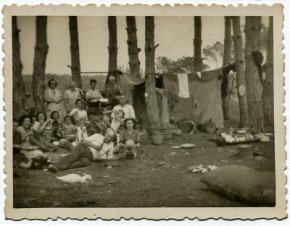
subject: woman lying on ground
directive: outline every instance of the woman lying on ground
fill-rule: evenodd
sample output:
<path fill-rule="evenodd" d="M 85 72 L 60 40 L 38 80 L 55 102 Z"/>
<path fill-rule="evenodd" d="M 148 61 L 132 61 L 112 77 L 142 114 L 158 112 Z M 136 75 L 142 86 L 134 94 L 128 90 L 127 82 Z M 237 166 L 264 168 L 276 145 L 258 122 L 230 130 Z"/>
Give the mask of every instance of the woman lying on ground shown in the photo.
<path fill-rule="evenodd" d="M 140 147 L 141 138 L 140 137 L 140 133 L 135 129 L 136 125 L 135 119 L 131 118 L 124 119 L 125 131 L 120 134 L 120 138 L 119 143 L 120 143 L 122 148 L 119 150 L 124 153 L 126 158 L 132 159 L 136 157 L 136 149 L 139 149 Z"/>
<path fill-rule="evenodd" d="M 73 149 L 71 151 L 68 155 L 61 158 L 54 164 L 49 165 L 48 170 L 51 172 L 55 172 L 71 168 L 75 168 L 84 167 L 90 165 L 92 161 L 103 160 L 110 160 L 115 159 L 114 151 L 119 147 L 114 147 L 113 141 L 115 138 L 115 133 L 111 128 L 106 131 L 105 137 L 100 134 L 95 134 L 85 139 Z"/>

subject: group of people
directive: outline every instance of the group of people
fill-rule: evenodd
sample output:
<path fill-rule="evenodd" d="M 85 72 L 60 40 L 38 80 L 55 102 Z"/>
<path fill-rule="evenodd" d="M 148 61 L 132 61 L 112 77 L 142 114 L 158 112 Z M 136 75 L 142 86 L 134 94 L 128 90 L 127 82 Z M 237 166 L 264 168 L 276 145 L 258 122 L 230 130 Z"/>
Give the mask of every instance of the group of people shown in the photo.
<path fill-rule="evenodd" d="M 108 77 L 108 84 L 102 92 L 96 88 L 97 82 L 94 78 L 90 80 L 90 88 L 85 94 L 77 87 L 76 83 L 72 82 L 68 90 L 63 93 L 57 87 L 57 80 L 51 79 L 48 83 L 48 88 L 45 92 L 45 111 L 37 113 L 34 117 L 27 115 L 22 116 L 18 122 L 14 121 L 14 138 L 13 142 L 18 149 L 25 149 L 30 150 L 37 149 L 46 152 L 56 151 L 60 148 L 69 150 L 69 154 L 61 158 L 55 163 L 49 165 L 48 169 L 52 172 L 69 168 L 81 167 L 89 165 L 92 161 L 99 160 L 109 160 L 121 158 L 132 158 L 136 157 L 136 152 L 140 146 L 140 135 L 136 128 L 136 120 L 134 108 L 128 102 L 122 91 L 118 85 L 114 76 Z"/>

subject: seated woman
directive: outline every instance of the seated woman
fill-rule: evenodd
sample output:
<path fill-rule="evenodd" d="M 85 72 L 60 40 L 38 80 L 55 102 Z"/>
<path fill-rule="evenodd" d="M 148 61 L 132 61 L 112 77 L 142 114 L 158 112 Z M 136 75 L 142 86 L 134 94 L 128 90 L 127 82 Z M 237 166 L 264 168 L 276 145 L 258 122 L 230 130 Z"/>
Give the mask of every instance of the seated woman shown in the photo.
<path fill-rule="evenodd" d="M 31 140 L 33 133 L 31 128 L 32 124 L 32 120 L 30 116 L 25 115 L 21 117 L 19 121 L 19 125 L 21 125 L 16 128 L 16 133 L 17 131 L 19 135 L 20 133 L 20 145 L 25 146 L 31 146 L 32 138 Z"/>
<path fill-rule="evenodd" d="M 35 136 L 41 135 L 43 132 L 45 128 L 46 127 L 47 127 L 50 122 L 50 120 L 47 120 L 46 115 L 46 114 L 42 112 L 38 112 L 40 113 L 37 113 L 36 118 L 36 122 L 34 122 L 31 128 Z"/>
<path fill-rule="evenodd" d="M 51 115 L 50 116 L 51 119 L 49 123 L 48 122 L 47 130 L 51 129 L 51 141 L 58 141 L 61 137 L 60 131 L 63 126 L 60 122 L 60 115 L 58 111 L 52 111 Z"/>
<path fill-rule="evenodd" d="M 47 139 L 47 138 L 48 137 L 44 136 L 44 132 L 47 127 L 49 127 L 49 122 L 50 124 L 52 120 L 47 120 L 46 118 L 46 114 L 43 112 L 39 112 L 36 116 L 36 121 L 31 128 L 33 132 L 33 137 L 40 143 L 36 144 L 40 147 L 41 150 L 46 151 L 55 151 L 57 148 L 57 146 L 56 146 L 51 143 L 51 139 Z"/>
<path fill-rule="evenodd" d="M 78 135 L 77 136 L 78 142 L 80 142 L 84 139 L 83 138 L 85 131 L 85 125 L 88 120 L 88 118 L 86 110 L 84 108 L 84 103 L 82 99 L 79 99 L 75 101 L 76 106 L 69 114 L 69 116 L 72 116 L 74 120 L 78 131 Z"/>
<path fill-rule="evenodd" d="M 113 141 L 115 138 L 115 133 L 111 128 L 106 131 L 105 137 L 100 134 L 95 134 L 92 136 L 85 139 L 73 149 L 71 151 L 68 155 L 61 158 L 54 164 L 49 165 L 48 170 L 54 173 L 58 171 L 73 168 L 85 167 L 91 164 L 91 162 L 98 160 L 109 160 L 114 159 L 114 152 L 117 147 L 114 147 Z"/>
<path fill-rule="evenodd" d="M 141 141 L 140 137 L 140 133 L 136 130 L 135 129 L 136 124 L 135 123 L 135 119 L 131 118 L 127 118 L 124 122 L 125 127 L 125 131 L 120 134 L 120 138 L 119 143 L 120 143 L 122 148 L 121 149 L 120 151 L 124 153 L 126 158 L 132 159 L 136 157 L 136 149 L 139 149 L 140 147 L 140 141 Z"/>
<path fill-rule="evenodd" d="M 76 127 L 73 122 L 73 119 L 70 117 L 72 116 L 65 116 L 64 118 L 64 122 L 63 126 L 60 131 L 61 135 L 62 138 L 59 141 L 59 146 L 65 148 L 70 148 L 71 145 L 76 146 L 77 136 L 77 132 L 78 132 Z"/>

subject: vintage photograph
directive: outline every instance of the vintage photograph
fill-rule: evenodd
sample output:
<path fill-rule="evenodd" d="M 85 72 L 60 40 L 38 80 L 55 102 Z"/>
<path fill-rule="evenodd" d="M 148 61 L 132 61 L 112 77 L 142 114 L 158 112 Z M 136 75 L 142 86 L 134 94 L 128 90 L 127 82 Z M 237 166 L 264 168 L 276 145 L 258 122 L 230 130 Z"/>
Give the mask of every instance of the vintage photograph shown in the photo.
<path fill-rule="evenodd" d="M 11 80 L 11 99 L 6 99 L 13 107 L 9 109 L 11 145 L 5 150 L 12 157 L 4 163 L 11 169 L 12 208 L 17 210 L 34 208 L 80 208 L 223 207 L 263 207 L 274 208 L 277 204 L 277 176 L 284 172 L 277 172 L 277 151 L 283 158 L 284 150 L 275 148 L 279 140 L 285 140 L 283 132 L 277 134 L 278 125 L 282 123 L 282 115 L 274 107 L 281 103 L 274 98 L 274 87 L 276 76 L 281 82 L 283 62 L 275 63 L 275 54 L 281 58 L 281 49 L 273 47 L 276 42 L 280 48 L 282 40 L 275 36 L 275 22 L 281 19 L 270 13 L 264 15 L 262 10 L 255 15 L 193 15 L 142 15 L 126 14 L 92 15 L 68 14 L 60 15 L 42 14 L 35 11 L 34 15 L 9 14 L 10 29 L 5 31 L 11 45 L 10 74 L 5 74 L 5 80 Z M 282 9 L 274 6 L 274 13 Z M 282 85 L 276 91 L 283 93 Z M 285 166 L 285 159 L 278 165 Z"/>

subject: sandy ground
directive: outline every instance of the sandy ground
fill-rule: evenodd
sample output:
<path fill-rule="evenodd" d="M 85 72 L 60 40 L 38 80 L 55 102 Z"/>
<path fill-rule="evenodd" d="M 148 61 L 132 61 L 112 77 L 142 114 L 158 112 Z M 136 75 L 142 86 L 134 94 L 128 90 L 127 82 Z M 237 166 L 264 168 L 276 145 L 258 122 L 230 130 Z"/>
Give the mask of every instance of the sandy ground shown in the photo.
<path fill-rule="evenodd" d="M 147 144 L 142 147 L 146 155 L 144 159 L 126 160 L 121 160 L 104 163 L 100 162 L 93 163 L 88 167 L 63 171 L 54 174 L 40 170 L 27 172 L 23 177 L 14 177 L 14 207 L 18 208 L 25 207 L 163 207 L 197 207 L 206 206 L 210 207 L 221 206 L 250 206 L 250 204 L 242 202 L 238 200 L 232 200 L 212 192 L 207 186 L 200 182 L 201 174 L 195 174 L 187 172 L 189 167 L 195 165 L 215 165 L 219 167 L 227 165 L 245 165 L 260 171 L 274 171 L 274 145 L 272 140 L 270 143 L 254 143 L 263 154 L 263 157 L 248 159 L 239 159 L 230 157 L 237 150 L 237 146 L 233 146 L 217 147 L 216 144 L 208 140 L 213 135 L 199 134 L 192 135 L 182 135 L 166 141 L 163 145 L 157 146 Z M 56 179 L 57 176 L 67 175 L 71 173 L 76 173 L 81 175 L 88 174 L 92 175 L 92 182 L 84 184 L 71 184 L 65 183 Z M 183 143 L 194 143 L 197 147 L 190 149 L 171 149 L 171 146 Z M 111 164 L 111 168 L 106 166 Z"/>

